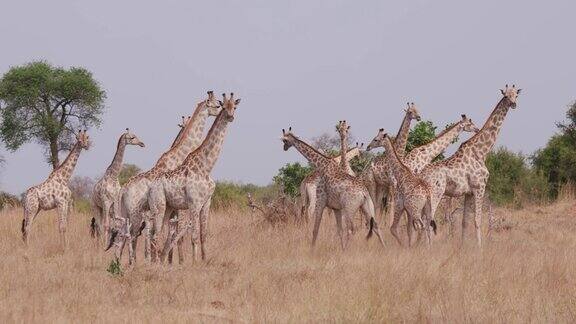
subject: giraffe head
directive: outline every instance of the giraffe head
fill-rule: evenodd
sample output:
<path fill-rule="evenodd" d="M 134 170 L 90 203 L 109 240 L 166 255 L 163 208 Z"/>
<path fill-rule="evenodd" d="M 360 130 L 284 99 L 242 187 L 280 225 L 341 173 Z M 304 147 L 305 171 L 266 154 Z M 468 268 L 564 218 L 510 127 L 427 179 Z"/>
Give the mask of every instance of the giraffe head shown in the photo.
<path fill-rule="evenodd" d="M 126 133 L 123 134 L 123 140 L 124 140 L 126 145 L 136 145 L 141 147 L 145 147 L 145 144 L 141 141 L 139 140 L 137 136 L 129 131 L 129 128 L 126 128 Z"/>
<path fill-rule="evenodd" d="M 463 131 L 468 132 L 472 132 L 476 133 L 480 130 L 479 129 L 473 122 L 472 119 L 469 118 L 464 114 L 461 115 L 462 118 L 461 123 Z"/>
<path fill-rule="evenodd" d="M 87 133 L 87 130 L 80 130 L 76 135 L 76 139 L 82 149 L 88 150 L 91 144 L 89 137 Z"/>
<path fill-rule="evenodd" d="M 204 101 L 204 104 L 210 116 L 217 116 L 220 112 L 221 106 L 218 101 L 215 97 L 213 91 L 208 91 L 207 94 L 208 94 L 208 98 Z M 190 118 L 189 116 L 188 120 L 189 122 Z"/>
<path fill-rule="evenodd" d="M 419 121 L 421 120 L 421 118 L 418 110 L 413 102 L 409 103 L 407 103 L 408 107 L 405 111 L 409 119 Z"/>
<path fill-rule="evenodd" d="M 345 120 L 341 120 L 336 126 L 336 129 L 340 135 L 341 140 L 342 139 L 346 139 L 348 137 L 348 133 L 350 128 L 350 126 L 348 126 L 346 121 Z"/>
<path fill-rule="evenodd" d="M 504 98 L 508 102 L 508 106 L 514 109 L 516 108 L 517 98 L 521 91 L 521 89 L 516 89 L 514 84 L 511 88 L 507 84 L 505 88 L 500 90 Z"/>
<path fill-rule="evenodd" d="M 234 120 L 234 114 L 236 109 L 240 102 L 240 99 L 238 99 L 234 100 L 234 93 L 231 93 L 229 98 L 227 98 L 226 94 L 223 94 L 223 101 L 219 101 L 219 103 L 223 110 L 222 113 L 224 113 L 228 121 L 231 122 Z"/>
<path fill-rule="evenodd" d="M 282 139 L 282 140 L 284 144 L 284 151 L 286 151 L 290 149 L 294 144 L 297 138 L 296 137 L 292 132 L 292 128 L 290 126 L 288 130 L 287 133 L 285 129 L 282 129 L 283 134 Z"/>
<path fill-rule="evenodd" d="M 182 122 L 177 126 L 181 128 L 181 129 L 185 128 L 185 127 L 189 122 L 191 120 L 191 116 L 190 115 L 188 116 L 182 116 L 181 119 L 182 117 Z"/>
<path fill-rule="evenodd" d="M 384 138 L 388 136 L 386 132 L 385 132 L 383 128 L 382 128 L 380 129 L 379 129 L 378 133 L 366 148 L 366 151 L 369 151 L 376 148 L 384 146 L 383 145 Z"/>

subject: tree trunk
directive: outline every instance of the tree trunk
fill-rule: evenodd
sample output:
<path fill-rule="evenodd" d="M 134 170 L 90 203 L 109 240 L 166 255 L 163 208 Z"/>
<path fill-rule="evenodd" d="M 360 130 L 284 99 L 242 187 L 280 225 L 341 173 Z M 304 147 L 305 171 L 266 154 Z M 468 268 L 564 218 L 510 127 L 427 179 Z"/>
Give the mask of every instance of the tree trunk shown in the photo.
<path fill-rule="evenodd" d="M 59 153 L 58 147 L 57 138 L 53 138 L 55 139 L 50 139 L 50 157 L 53 169 L 56 169 L 59 165 L 60 164 L 59 162 L 58 151 Z"/>

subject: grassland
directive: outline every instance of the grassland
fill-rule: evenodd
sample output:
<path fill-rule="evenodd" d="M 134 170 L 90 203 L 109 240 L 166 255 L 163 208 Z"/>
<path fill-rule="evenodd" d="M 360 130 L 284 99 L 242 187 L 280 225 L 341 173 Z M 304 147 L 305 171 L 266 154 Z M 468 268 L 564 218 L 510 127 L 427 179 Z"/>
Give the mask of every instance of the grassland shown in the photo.
<path fill-rule="evenodd" d="M 547 206 L 537 206 L 515 211 L 497 209 L 494 214 L 502 223 L 488 237 L 481 252 L 474 247 L 472 231 L 467 234 L 470 243 L 460 249 L 458 240 L 447 238 L 445 226 L 441 228 L 432 248 L 420 247 L 408 249 L 398 247 L 385 230 L 386 248 L 381 249 L 375 240 L 367 243 L 362 232 L 356 234 L 348 251 L 341 251 L 335 233 L 334 220 L 325 217 L 318 245 L 314 250 L 309 247 L 311 228 L 288 225 L 274 227 L 261 223 L 258 215 L 245 210 L 213 213 L 210 224 L 209 259 L 205 262 L 192 263 L 188 257 L 184 265 L 150 265 L 143 262 L 140 250 L 138 266 L 120 276 L 112 276 L 106 270 L 113 256 L 96 246 L 88 236 L 88 214 L 74 214 L 69 221 L 69 247 L 64 254 L 59 247 L 55 213 L 40 214 L 33 227 L 30 246 L 25 248 L 20 238 L 21 209 L 0 213 L 0 322 L 188 322 L 192 320 L 206 322 L 403 322 L 574 322 L 576 317 L 576 209 L 574 201 L 570 200 Z"/>

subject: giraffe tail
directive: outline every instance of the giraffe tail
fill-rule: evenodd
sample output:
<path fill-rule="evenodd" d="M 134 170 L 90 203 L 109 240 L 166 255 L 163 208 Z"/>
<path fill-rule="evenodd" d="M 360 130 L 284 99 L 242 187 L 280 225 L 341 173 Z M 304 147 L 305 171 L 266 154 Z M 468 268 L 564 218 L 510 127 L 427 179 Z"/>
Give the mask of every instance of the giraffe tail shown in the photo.
<path fill-rule="evenodd" d="M 374 232 L 374 230 L 376 227 L 376 223 L 374 217 L 372 217 L 370 218 L 369 231 L 366 238 L 368 241 L 371 238 Z"/>
<path fill-rule="evenodd" d="M 96 218 L 94 217 L 92 217 L 90 225 L 90 234 L 92 238 L 98 237 L 96 236 L 98 235 L 99 237 L 99 232 L 97 223 L 96 222 Z"/>

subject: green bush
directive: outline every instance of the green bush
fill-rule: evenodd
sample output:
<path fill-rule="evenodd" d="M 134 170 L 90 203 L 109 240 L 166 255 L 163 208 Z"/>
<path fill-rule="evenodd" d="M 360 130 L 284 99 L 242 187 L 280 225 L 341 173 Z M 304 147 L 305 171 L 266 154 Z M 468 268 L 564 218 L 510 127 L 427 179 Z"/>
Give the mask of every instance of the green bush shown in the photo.
<path fill-rule="evenodd" d="M 76 212 L 86 214 L 90 214 L 91 212 L 91 203 L 89 199 L 83 198 L 76 198 L 74 201 L 74 208 Z"/>
<path fill-rule="evenodd" d="M 503 147 L 501 147 L 496 150 L 489 153 L 486 161 L 486 165 L 490 172 L 487 188 L 488 195 L 491 201 L 497 205 L 511 204 L 517 207 L 521 206 L 527 201 L 535 201 L 540 202 L 547 198 L 549 187 L 545 177 L 542 173 L 529 167 L 526 162 L 525 156 L 519 153 L 512 152 Z"/>
<path fill-rule="evenodd" d="M 293 198 L 299 196 L 299 188 L 301 183 L 304 178 L 312 172 L 312 168 L 309 166 L 304 166 L 297 162 L 295 163 L 289 163 L 287 164 L 279 170 L 277 175 L 273 179 L 274 183 L 281 187 L 284 193 L 288 195 Z"/>
<path fill-rule="evenodd" d="M 539 150 L 532 156 L 532 160 L 535 167 L 538 170 L 545 176 L 550 184 L 550 193 L 552 197 L 556 197 L 559 193 L 559 189 L 565 184 L 569 182 L 576 182 L 576 146 L 573 140 L 568 136 L 564 134 L 559 134 L 552 137 L 544 148 Z"/>
<path fill-rule="evenodd" d="M 2 210 L 5 208 L 12 208 L 21 206 L 21 201 L 18 197 L 8 193 L 4 192 L 0 192 L 0 210 Z"/>
<path fill-rule="evenodd" d="M 264 186 L 264 187 L 251 184 L 239 184 L 225 181 L 223 182 L 217 182 L 214 194 L 213 194 L 211 206 L 212 209 L 225 209 L 233 207 L 236 208 L 247 208 L 247 196 L 249 192 L 255 199 L 262 200 L 269 200 L 274 196 L 276 188 L 273 186 Z"/>

